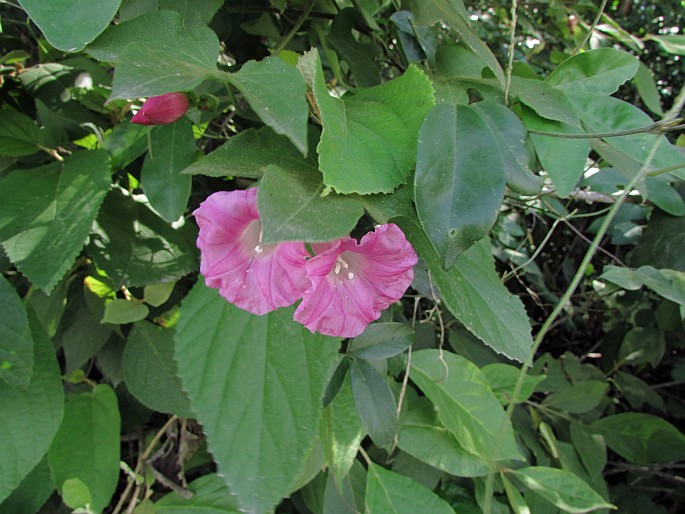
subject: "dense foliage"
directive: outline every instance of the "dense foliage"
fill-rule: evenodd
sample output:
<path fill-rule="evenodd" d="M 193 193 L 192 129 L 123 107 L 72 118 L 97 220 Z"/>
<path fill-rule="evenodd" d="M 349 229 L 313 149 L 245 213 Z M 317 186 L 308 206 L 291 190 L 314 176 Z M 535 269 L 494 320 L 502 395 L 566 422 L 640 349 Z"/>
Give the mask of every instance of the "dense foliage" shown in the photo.
<path fill-rule="evenodd" d="M 54 513 L 445 513 L 678 512 L 685 508 L 685 328 L 685 138 L 683 131 L 684 2 L 464 2 L 460 0 L 22 0 L 0 4 L 0 305 L 0 513 Z"/>

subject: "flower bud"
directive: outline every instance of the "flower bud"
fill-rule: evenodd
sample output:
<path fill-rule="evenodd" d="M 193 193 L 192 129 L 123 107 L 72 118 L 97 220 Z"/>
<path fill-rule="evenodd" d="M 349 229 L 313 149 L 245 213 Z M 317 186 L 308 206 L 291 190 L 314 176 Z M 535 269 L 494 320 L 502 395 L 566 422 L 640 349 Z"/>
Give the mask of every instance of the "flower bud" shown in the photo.
<path fill-rule="evenodd" d="M 177 92 L 173 92 L 149 98 L 142 107 L 131 120 L 132 123 L 144 125 L 156 125 L 173 123 L 184 115 L 189 107 L 189 102 L 188 97 L 183 93 Z"/>

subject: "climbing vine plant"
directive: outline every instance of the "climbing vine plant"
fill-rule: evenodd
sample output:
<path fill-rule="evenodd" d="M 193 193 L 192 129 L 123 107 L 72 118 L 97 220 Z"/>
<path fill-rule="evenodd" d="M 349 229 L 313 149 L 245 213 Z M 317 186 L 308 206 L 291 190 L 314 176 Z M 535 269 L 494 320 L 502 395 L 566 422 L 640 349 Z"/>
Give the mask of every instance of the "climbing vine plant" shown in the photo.
<path fill-rule="evenodd" d="M 630 16 L 628 3 L 563 2 L 487 4 L 457 0 L 65 0 L 0 2 L 0 305 L 0 511 L 16 513 L 390 513 L 579 513 L 627 507 L 674 513 L 683 507 L 685 345 L 684 128 L 681 116 L 685 94 L 673 89 L 661 63 L 655 80 L 645 55 L 663 54 L 674 67 L 685 53 L 685 38 L 676 25 L 631 35 L 613 18 Z"/>

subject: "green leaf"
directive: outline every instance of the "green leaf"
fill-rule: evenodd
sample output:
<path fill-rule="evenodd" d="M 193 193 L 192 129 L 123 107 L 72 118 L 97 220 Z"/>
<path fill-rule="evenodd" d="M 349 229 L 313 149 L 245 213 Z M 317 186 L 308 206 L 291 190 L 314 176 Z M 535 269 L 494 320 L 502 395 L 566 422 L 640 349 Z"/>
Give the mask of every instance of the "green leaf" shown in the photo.
<path fill-rule="evenodd" d="M 595 380 L 587 380 L 571 385 L 571 386 L 549 396 L 542 403 L 543 406 L 575 414 L 581 414 L 590 411 L 598 406 L 605 397 L 608 389 L 608 383 Z"/>
<path fill-rule="evenodd" d="M 186 29 L 183 25 L 181 16 L 176 13 L 165 13 L 170 20 L 168 29 L 154 32 L 155 36 L 142 42 L 134 42 L 126 46 L 120 55 L 114 77 L 112 93 L 108 100 L 155 96 L 170 92 L 190 90 L 197 86 L 205 79 L 212 76 L 221 76 L 216 68 L 219 44 L 216 34 L 206 26 L 196 26 Z M 146 33 L 151 34 L 149 25 Z"/>
<path fill-rule="evenodd" d="M 453 475 L 463 477 L 485 476 L 488 472 L 487 461 L 467 451 L 460 445 L 458 440 L 448 431 L 438 419 L 437 413 L 431 402 L 425 396 L 410 403 L 408 411 L 401 424 L 398 436 L 398 445 L 400 449 L 418 459 L 438 469 Z"/>
<path fill-rule="evenodd" d="M 306 463 L 311 447 L 318 434 L 322 411 L 321 402 L 327 382 L 338 358 L 338 340 L 313 334 L 292 320 L 292 309 L 281 309 L 262 316 L 255 316 L 230 305 L 217 292 L 198 282 L 184 302 L 176 338 L 176 358 L 184 389 L 188 392 L 192 407 L 207 436 L 209 447 L 221 473 L 242 510 L 262 512 L 272 509 L 280 499 L 290 493 Z"/>
<path fill-rule="evenodd" d="M 0 110 L 0 155 L 14 157 L 18 157 L 31 155 L 39 151 L 43 138 L 40 129 L 33 119 L 13 109 Z"/>
<path fill-rule="evenodd" d="M 101 323 L 124 324 L 132 323 L 146 318 L 149 313 L 149 308 L 145 305 L 137 301 L 121 299 L 116 299 L 107 304 Z"/>
<path fill-rule="evenodd" d="M 364 510 L 364 500 L 367 477 L 367 473 L 360 461 L 355 460 L 352 466 L 347 474 L 340 483 L 337 483 L 332 473 L 328 473 L 323 496 L 323 512 L 326 514 L 358 514 Z"/>
<path fill-rule="evenodd" d="M 95 0 L 85 3 L 75 0 L 63 0 L 55 2 L 45 2 L 41 0 L 20 0 L 21 5 L 41 30 L 50 44 L 59 50 L 70 52 L 76 52 L 81 50 L 107 28 L 118 10 L 121 0 Z"/>
<path fill-rule="evenodd" d="M 637 290 L 644 286 L 649 288 L 661 296 L 685 307 L 685 273 L 669 269 L 663 269 L 659 270 L 651 266 L 642 266 L 634 270 L 610 265 L 604 266 L 604 272 L 599 278 L 606 281 L 611 282 L 627 290 Z"/>
<path fill-rule="evenodd" d="M 420 226 L 407 218 L 401 217 L 395 220 L 402 228 L 412 244 L 427 265 L 433 281 L 445 306 L 472 333 L 497 352 L 516 360 L 523 362 L 533 344 L 528 316 L 519 298 L 510 294 L 496 273 L 489 243 L 484 240 L 474 245 L 457 259 L 454 266 L 448 271 L 444 270 L 440 259 Z"/>
<path fill-rule="evenodd" d="M 513 76 L 510 89 L 511 95 L 518 97 L 521 102 L 533 110 L 541 117 L 550 120 L 559 121 L 574 126 L 580 126 L 580 122 L 572 104 L 564 92 L 553 87 L 545 81 L 534 79 Z"/>
<path fill-rule="evenodd" d="M 630 462 L 641 464 L 663 463 L 680 461 L 685 460 L 685 436 L 675 427 L 664 419 L 644 413 L 622 413 L 600 419 L 591 425 L 592 430 L 599 433 L 604 437 L 609 448 Z"/>
<path fill-rule="evenodd" d="M 87 486 L 93 499 L 92 509 L 100 512 L 109 502 L 117 486 L 119 471 L 120 449 L 119 441 L 120 417 L 116 394 L 109 385 L 99 384 L 90 392 L 73 395 L 67 398 L 65 403 L 64 418 L 48 452 L 48 458 L 52 476 L 56 485 L 61 489 L 66 480 L 77 478 Z"/>
<path fill-rule="evenodd" d="M 23 387 L 29 385 L 34 364 L 33 360 L 34 344 L 26 312 L 19 296 L 14 288 L 4 277 L 0 275 L 0 311 L 4 314 L 0 320 L 0 378 L 8 384 L 15 387 Z"/>
<path fill-rule="evenodd" d="M 589 139 L 574 139 L 531 134 L 536 153 L 541 164 L 555 185 L 558 195 L 563 198 L 569 195 L 573 190 L 583 174 L 590 149 Z M 584 130 L 560 121 L 548 120 L 537 115 L 533 110 L 523 108 L 522 113 L 523 122 L 528 129 L 563 134 L 582 134 Z"/>
<path fill-rule="evenodd" d="M 635 266 L 649 265 L 659 269 L 667 268 L 678 271 L 685 272 L 685 217 L 677 217 L 666 214 L 656 209 L 651 216 L 644 232 L 631 256 L 631 264 Z"/>
<path fill-rule="evenodd" d="M 286 136 L 297 148 L 305 157 L 308 153 L 307 136 L 307 122 L 309 114 L 309 109 L 306 99 L 306 86 L 301 74 L 293 67 L 285 63 L 282 59 L 275 57 L 269 57 L 260 62 L 250 61 L 243 65 L 239 71 L 228 76 L 231 83 L 240 91 L 251 107 L 263 121 L 277 133 Z"/>
<path fill-rule="evenodd" d="M 223 479 L 218 474 L 207 474 L 195 480 L 188 485 L 188 490 L 192 492 L 192 497 L 188 498 L 174 492 L 167 494 L 155 503 L 154 510 L 155 514 L 239 514 L 240 510 L 234 496 L 230 494 Z"/>
<path fill-rule="evenodd" d="M 350 382 L 349 375 L 346 375 L 340 391 L 329 405 L 324 410 L 321 432 L 321 439 L 324 450 L 325 459 L 335 479 L 336 483 L 340 486 L 350 470 L 357 455 L 362 440 L 366 434 L 358 415 Z"/>
<path fill-rule="evenodd" d="M 590 477 L 601 477 L 604 468 L 607 462 L 606 444 L 604 438 L 599 434 L 593 434 L 587 426 L 577 421 L 572 421 L 570 427 L 571 440 L 582 462 Z"/>
<path fill-rule="evenodd" d="M 668 53 L 678 55 L 685 55 L 685 35 L 676 34 L 660 35 L 656 35 L 648 34 L 643 40 L 652 40 L 656 42 Z"/>
<path fill-rule="evenodd" d="M 379 447 L 387 447 L 392 443 L 397 432 L 398 423 L 397 416 L 397 407 L 393 393 L 385 379 L 371 364 L 364 360 L 355 359 L 350 362 L 350 379 L 355 402 L 361 421 L 374 444 Z"/>
<path fill-rule="evenodd" d="M 120 123 L 114 127 L 105 139 L 102 146 L 110 155 L 110 163 L 113 169 L 117 170 L 124 169 L 132 162 L 144 153 L 147 148 L 147 142 L 148 127 L 142 125 L 130 123 Z"/>
<path fill-rule="evenodd" d="M 38 512 L 52 494 L 54 490 L 47 461 L 47 456 L 44 456 L 43 460 L 37 465 L 33 469 L 23 480 L 7 499 L 0 501 L 0 512 L 5 512 L 15 514 L 34 514 Z"/>
<path fill-rule="evenodd" d="M 324 175 L 324 183 L 341 193 L 355 193 L 368 194 L 380 192 L 389 192 L 406 181 L 414 166 L 417 136 L 423 119 L 434 103 L 432 87 L 427 77 L 416 67 L 412 66 L 400 77 L 382 84 L 339 99 L 329 95 L 317 53 L 313 51 L 304 56 L 315 69 L 313 90 L 320 113 L 323 130 L 318 148 L 320 168 Z"/>
<path fill-rule="evenodd" d="M 183 171 L 184 174 L 200 174 L 215 177 L 224 177 L 231 176 L 249 178 L 262 178 L 263 170 L 267 165 L 275 164 L 282 169 L 294 173 L 301 173 L 305 170 L 317 170 L 318 166 L 312 155 L 305 159 L 285 137 L 277 135 L 270 127 L 263 127 L 259 129 L 248 129 L 228 139 L 228 141 L 205 157 L 192 164 Z"/>
<path fill-rule="evenodd" d="M 414 352 L 412 360 L 411 378 L 435 405 L 441 422 L 459 442 L 466 451 L 487 460 L 521 459 L 522 455 L 516 444 L 512 427 L 497 399 L 491 391 L 486 378 L 476 366 L 462 357 L 445 352 L 441 355 L 439 351 L 430 349 Z M 501 425 L 505 426 L 500 446 L 496 448 L 497 435 Z"/>
<path fill-rule="evenodd" d="M 198 265 L 197 252 L 194 242 L 197 231 L 189 222 L 175 230 L 143 204 L 126 197 L 120 191 L 114 190 L 106 199 L 93 229 L 89 250 L 99 268 L 105 271 L 112 283 L 119 287 L 124 284 L 128 286 L 140 286 L 176 280 L 196 269 Z"/>
<path fill-rule="evenodd" d="M 511 400 L 515 386 L 519 376 L 520 370 L 512 365 L 500 363 L 493 363 L 482 367 L 481 370 L 487 379 L 494 394 L 495 394 L 502 405 L 508 404 Z M 541 381 L 545 379 L 545 375 L 526 375 L 523 384 L 522 388 L 516 400 L 516 403 L 521 403 L 526 401 L 534 392 L 536 387 Z"/>
<path fill-rule="evenodd" d="M 133 396 L 145 406 L 155 411 L 175 414 L 183 418 L 193 418 L 187 394 L 183 391 L 177 371 L 177 365 L 173 358 L 174 350 L 173 331 L 156 326 L 151 323 L 143 322 L 136 324 L 128 337 L 122 360 L 123 374 L 128 389 Z"/>
<path fill-rule="evenodd" d="M 576 513 L 583 513 L 602 508 L 617 508 L 608 503 L 586 483 L 573 473 L 559 469 L 540 466 L 531 466 L 510 472 L 528 488 L 546 499 L 565 512 Z"/>
<path fill-rule="evenodd" d="M 215 14 L 223 4 L 223 0 L 159 0 L 159 6 L 162 11 L 167 10 L 173 10 L 179 12 L 183 15 L 183 22 L 185 27 L 189 27 L 197 25 L 209 25 Z"/>
<path fill-rule="evenodd" d="M 339 57 L 347 63 L 358 87 L 373 87 L 381 82 L 379 71 L 375 64 L 374 58 L 378 48 L 372 43 L 362 43 L 356 40 L 352 34 L 357 24 L 364 21 L 362 15 L 354 8 L 347 8 L 340 11 L 333 20 L 328 35 L 328 41 L 338 54 Z"/>
<path fill-rule="evenodd" d="M 415 514 L 420 511 L 433 514 L 454 514 L 454 510 L 441 498 L 427 488 L 408 477 L 385 469 L 369 462 L 365 497 L 366 513 L 371 514 Z"/>
<path fill-rule="evenodd" d="M 110 178 L 107 153 L 103 151 L 81 151 L 68 156 L 63 163 L 52 163 L 37 169 L 14 171 L 0 181 L 0 203 L 3 207 L 0 217 L 0 239 L 8 256 L 25 276 L 34 284 L 49 293 L 70 267 L 82 248 L 110 184 Z"/>
<path fill-rule="evenodd" d="M 92 505 L 93 500 L 87 485 L 78 478 L 72 478 L 64 481 L 60 491 L 64 504 L 73 509 L 82 508 Z"/>
<path fill-rule="evenodd" d="M 34 344 L 33 353 L 33 371 L 29 385 L 20 389 L 11 386 L 0 380 L 0 424 L 3 428 L 0 432 L 0 453 L 3 457 L 0 461 L 0 503 L 5 499 L 40 462 L 48 449 L 62 420 L 64 395 L 60 369 L 56 359 L 53 345 L 35 314 L 30 309 L 27 313 Z"/>
<path fill-rule="evenodd" d="M 143 189 L 152 207 L 168 222 L 176 221 L 184 213 L 190 194 L 192 177 L 179 173 L 193 162 L 196 152 L 195 141 L 193 136 L 192 123 L 185 117 L 174 123 L 152 128 L 150 136 L 149 149 L 141 171 L 141 181 Z"/>
<path fill-rule="evenodd" d="M 414 330 L 407 323 L 391 322 L 372 323 L 364 331 L 364 332 L 352 340 L 348 349 L 348 353 L 353 357 L 366 360 L 385 359 L 401 353 L 413 344 L 416 338 Z"/>
<path fill-rule="evenodd" d="M 258 205 L 263 231 L 263 243 L 273 243 L 285 241 L 326 242 L 349 235 L 364 212 L 363 204 L 356 198 L 332 193 L 322 197 L 325 188 L 320 173 L 310 168 L 304 168 L 298 171 L 287 171 L 275 165 L 269 164 L 264 170 L 264 175 L 258 191 Z"/>
<path fill-rule="evenodd" d="M 144 302 L 154 307 L 159 307 L 165 303 L 169 298 L 175 286 L 175 282 L 165 282 L 167 283 L 153 284 L 144 287 Z"/>
<path fill-rule="evenodd" d="M 500 473 L 500 477 L 502 481 L 505 491 L 511 507 L 515 514 L 531 514 L 530 508 L 528 506 L 518 490 L 508 479 L 504 473 Z"/>
<path fill-rule="evenodd" d="M 417 212 L 429 238 L 440 256 L 442 265 L 446 270 L 453 266 L 456 258 L 465 251 L 475 242 L 486 235 L 496 220 L 504 194 L 505 182 L 502 155 L 498 148 L 492 149 L 493 138 L 498 142 L 489 121 L 475 108 L 460 105 L 456 106 L 438 105 L 426 117 L 419 133 L 419 140 L 414 188 Z"/>
<path fill-rule="evenodd" d="M 633 77 L 638 71 L 639 62 L 636 57 L 626 52 L 611 48 L 601 48 L 577 54 L 562 62 L 546 79 L 547 83 L 563 91 L 592 93 L 605 96 L 615 93 L 622 84 Z"/>
<path fill-rule="evenodd" d="M 661 105 L 661 97 L 654 78 L 651 71 L 641 61 L 637 73 L 633 80 L 636 86 L 642 100 L 647 108 L 652 112 L 662 117 L 664 113 Z"/>

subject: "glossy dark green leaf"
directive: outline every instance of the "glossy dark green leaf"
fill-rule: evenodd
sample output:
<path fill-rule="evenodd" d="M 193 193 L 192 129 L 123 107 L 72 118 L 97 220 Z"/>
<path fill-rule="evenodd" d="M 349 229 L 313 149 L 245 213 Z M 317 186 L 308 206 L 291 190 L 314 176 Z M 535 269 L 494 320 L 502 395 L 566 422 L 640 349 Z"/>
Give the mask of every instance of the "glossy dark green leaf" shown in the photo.
<path fill-rule="evenodd" d="M 362 359 L 369 360 L 389 358 L 402 352 L 412 345 L 415 340 L 415 332 L 407 323 L 391 322 L 383 322 L 370 324 L 362 334 L 353 339 L 350 344 L 348 351 L 351 356 Z"/>
<path fill-rule="evenodd" d="M 144 42 L 134 42 L 127 45 L 119 56 L 118 63 L 114 76 L 112 93 L 108 100 L 155 96 L 174 91 L 183 91 L 192 89 L 211 76 L 221 76 L 215 67 L 219 50 L 219 41 L 214 32 L 206 26 L 196 26 L 186 29 L 179 14 L 175 13 L 166 13 L 172 20 L 169 27 L 162 31 L 155 32 L 155 38 L 149 38 Z"/>
<path fill-rule="evenodd" d="M 541 117 L 546 119 L 558 121 L 574 126 L 580 126 L 580 121 L 570 101 L 567 97 L 564 92 L 551 86 L 547 82 L 535 79 L 513 76 L 511 84 L 510 94 L 519 98 L 522 103 L 526 105 L 534 111 Z"/>
<path fill-rule="evenodd" d="M 370 364 L 364 360 L 356 359 L 350 363 L 350 377 L 354 398 L 362 423 L 375 445 L 379 447 L 385 447 L 391 445 L 398 429 L 397 410 L 395 398 L 388 384 L 382 375 Z"/>
<path fill-rule="evenodd" d="M 11 173 L 0 181 L 0 203 L 3 207 L 0 217 L 0 239 L 7 254 L 17 267 L 34 284 L 49 293 L 70 267 L 82 248 L 90 230 L 91 225 L 110 186 L 110 178 L 107 153 L 103 151 L 84 151 L 72 154 L 61 163 L 54 163 L 32 170 L 19 170 Z"/>
<path fill-rule="evenodd" d="M 108 505 L 117 485 L 119 472 L 120 448 L 119 441 L 120 417 L 116 394 L 109 385 L 99 384 L 90 392 L 69 396 L 65 403 L 64 418 L 48 452 L 48 459 L 52 477 L 56 486 L 61 490 L 65 480 L 77 478 L 87 486 L 92 498 L 92 508 L 98 512 Z"/>
<path fill-rule="evenodd" d="M 142 167 L 141 176 L 142 187 L 152 207 L 168 222 L 176 221 L 184 213 L 191 189 L 191 176 L 179 173 L 193 162 L 196 152 L 195 141 L 193 136 L 192 123 L 185 117 L 174 123 L 153 128 L 150 135 L 148 152 Z"/>
<path fill-rule="evenodd" d="M 34 343 L 26 312 L 19 296 L 14 288 L 4 277 L 0 275 L 0 311 L 4 314 L 0 320 L 0 378 L 8 384 L 17 387 L 23 387 L 29 384 L 33 370 Z"/>
<path fill-rule="evenodd" d="M 136 201 L 115 190 L 108 196 L 94 225 L 89 249 L 99 267 L 106 272 L 109 278 L 115 285 L 140 286 L 175 280 L 198 268 L 197 250 L 195 246 L 196 230 L 189 222 L 176 230 L 171 227 L 143 204 Z"/>
<path fill-rule="evenodd" d="M 374 61 L 376 46 L 371 43 L 362 43 L 353 38 L 352 31 L 356 25 L 362 21 L 362 16 L 355 8 L 347 8 L 339 12 L 334 19 L 328 35 L 328 41 L 338 54 L 339 58 L 345 61 L 350 68 L 357 87 L 371 87 L 380 84 L 380 73 Z"/>
<path fill-rule="evenodd" d="M 350 359 L 345 358 L 341 359 L 332 376 L 327 386 L 322 402 L 322 406 L 325 407 L 331 403 L 338 394 L 348 374 Z"/>
<path fill-rule="evenodd" d="M 584 513 L 603 508 L 616 508 L 611 504 L 607 502 L 586 483 L 573 473 L 559 469 L 541 466 L 532 466 L 509 472 L 528 488 L 546 499 L 565 512 L 574 513 Z"/>
<path fill-rule="evenodd" d="M 495 222 L 504 195 L 505 179 L 501 153 L 493 145 L 493 129 L 477 110 L 468 106 L 455 106 L 439 105 L 428 114 L 420 130 L 414 186 L 417 212 L 429 238 L 440 256 L 442 266 L 447 270 L 453 266 L 456 258 L 478 240 L 484 237 Z"/>
<path fill-rule="evenodd" d="M 321 399 L 338 357 L 338 340 L 313 334 L 292 320 L 292 309 L 281 309 L 262 316 L 256 316 L 238 309 L 227 302 L 214 290 L 206 288 L 200 281 L 184 301 L 176 336 L 176 358 L 182 383 L 191 400 L 191 406 L 207 437 L 209 448 L 218 466 L 218 470 L 236 497 L 241 510 L 259 512 L 269 511 L 296 486 L 318 434 L 322 414 Z"/>
<path fill-rule="evenodd" d="M 312 87 L 321 116 L 323 130 L 318 149 L 320 168 L 324 175 L 324 183 L 341 193 L 356 193 L 367 194 L 391 191 L 406 181 L 415 164 L 416 141 L 419 129 L 424 117 L 434 103 L 432 87 L 427 77 L 416 67 L 411 67 L 400 77 L 377 86 L 340 99 L 331 96 L 328 92 L 317 52 L 306 53 L 300 68 L 306 68 L 305 73 L 312 74 Z"/>
<path fill-rule="evenodd" d="M 116 14 L 122 0 L 94 0 L 85 4 L 76 0 L 62 0 L 58 2 L 46 2 L 39 0 L 20 0 L 21 5 L 44 34 L 49 43 L 57 49 L 69 52 L 76 52 L 83 49 L 85 45 L 93 40 L 106 29 Z M 66 24 L 65 20 L 70 20 Z"/>
<path fill-rule="evenodd" d="M 269 164 L 264 170 L 264 176 L 260 185 L 258 195 L 258 206 L 262 224 L 263 236 L 262 240 L 266 243 L 273 243 L 284 241 L 326 242 L 349 235 L 364 212 L 363 204 L 357 198 L 331 193 L 326 196 L 322 196 L 325 189 L 320 172 L 309 168 L 304 168 L 297 171 L 287 171 L 275 165 Z"/>
<path fill-rule="evenodd" d="M 435 405 L 441 422 L 466 451 L 487 460 L 521 459 L 522 455 L 516 444 L 512 427 L 497 399 L 491 391 L 486 378 L 476 366 L 462 357 L 448 352 L 441 354 L 437 349 L 414 352 L 412 360 L 411 378 Z M 499 447 L 496 446 L 497 435 L 501 425 L 505 427 Z"/>
<path fill-rule="evenodd" d="M 200 174 L 215 177 L 225 177 L 229 176 L 249 178 L 262 178 L 263 170 L 267 165 L 273 164 L 288 172 L 299 173 L 305 170 L 313 171 L 319 169 L 313 155 L 306 158 L 283 136 L 278 135 L 270 127 L 263 127 L 258 129 L 248 129 L 232 137 L 228 141 L 205 157 L 188 166 L 183 172 L 187 174 Z"/>
<path fill-rule="evenodd" d="M 43 458 L 60 425 L 63 414 L 64 395 L 61 374 L 52 343 L 34 313 L 30 309 L 27 314 L 34 343 L 33 354 L 33 371 L 29 385 L 24 388 L 17 388 L 0 381 L 0 424 L 4 427 L 0 432 L 0 454 L 4 455 L 0 462 L 0 503 L 11 493 Z"/>
<path fill-rule="evenodd" d="M 629 412 L 610 416 L 600 419 L 591 425 L 591 429 L 603 435 L 609 448 L 630 462 L 641 464 L 665 463 L 685 460 L 685 436 L 674 426 L 667 421 L 659 417 L 644 413 Z"/>
<path fill-rule="evenodd" d="M 563 91 L 592 93 L 600 95 L 610 95 L 617 91 L 620 85 L 629 80 L 637 73 L 639 62 L 636 57 L 626 52 L 612 48 L 600 48 L 576 54 L 563 62 L 547 77 L 546 82 L 551 85 Z"/>
<path fill-rule="evenodd" d="M 38 126 L 33 119 L 13 109 L 0 110 L 0 156 L 18 157 L 31 155 L 39 151 L 39 146 L 43 141 L 43 136 Z"/>
<path fill-rule="evenodd" d="M 308 154 L 307 133 L 307 123 L 309 112 L 306 96 L 306 85 L 300 73 L 281 59 L 276 57 L 270 57 L 259 62 L 251 61 L 245 64 L 238 72 L 229 75 L 230 82 L 240 91 L 251 107 L 264 122 L 277 133 L 286 136 L 304 156 Z"/>
<path fill-rule="evenodd" d="M 144 405 L 153 410 L 177 415 L 183 418 L 193 417 L 187 395 L 183 390 L 177 371 L 177 365 L 174 359 L 174 351 L 173 330 L 159 327 L 147 322 L 136 323 L 128 337 L 122 360 L 123 374 L 128 389 L 133 396 Z"/>
<path fill-rule="evenodd" d="M 427 464 L 455 476 L 470 477 L 483 476 L 487 474 L 487 461 L 467 451 L 460 445 L 458 440 L 448 431 L 438 419 L 438 415 L 432 403 L 425 397 L 413 401 L 410 405 L 407 413 L 402 420 L 398 436 L 398 445 L 400 449 Z"/>
<path fill-rule="evenodd" d="M 589 139 L 574 139 L 559 137 L 545 136 L 532 133 L 531 138 L 540 163 L 553 182 L 560 197 L 566 197 L 576 186 L 583 174 L 590 149 Z M 528 129 L 562 134 L 582 134 L 584 130 L 560 121 L 547 120 L 529 109 L 522 109 L 523 122 Z"/>
<path fill-rule="evenodd" d="M 225 482 L 219 475 L 212 473 L 201 477 L 188 484 L 188 490 L 192 493 L 192 497 L 184 497 L 174 492 L 168 494 L 154 503 L 154 514 L 237 514 L 241 512 L 234 496 L 230 494 Z"/>
<path fill-rule="evenodd" d="M 447 502 L 438 496 L 429 489 L 408 477 L 385 469 L 378 465 L 369 463 L 365 499 L 366 513 L 371 514 L 415 514 L 419 511 L 434 514 L 454 514 L 454 511 Z"/>

